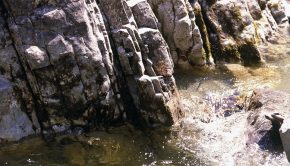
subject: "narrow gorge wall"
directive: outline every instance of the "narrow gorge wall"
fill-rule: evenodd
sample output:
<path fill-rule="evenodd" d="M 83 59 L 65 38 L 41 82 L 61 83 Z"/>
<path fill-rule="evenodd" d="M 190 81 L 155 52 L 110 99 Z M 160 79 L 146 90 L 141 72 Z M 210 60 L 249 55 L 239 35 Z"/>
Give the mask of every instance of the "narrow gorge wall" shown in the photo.
<path fill-rule="evenodd" d="M 40 133 L 47 135 L 64 131 L 79 127 L 86 129 L 116 124 L 127 121 L 136 125 L 151 127 L 162 125 L 170 126 L 182 116 L 182 109 L 179 103 L 179 98 L 173 75 L 175 65 L 179 65 L 181 62 L 199 66 L 210 65 L 221 62 L 236 62 L 249 65 L 263 62 L 263 56 L 259 53 L 258 45 L 273 40 L 279 24 L 285 21 L 283 1 L 268 1 L 232 0 L 228 1 L 182 0 L 75 0 L 1 0 L 0 5 L 0 132 L 0 139 L 7 140 L 17 140 L 23 137 Z"/>

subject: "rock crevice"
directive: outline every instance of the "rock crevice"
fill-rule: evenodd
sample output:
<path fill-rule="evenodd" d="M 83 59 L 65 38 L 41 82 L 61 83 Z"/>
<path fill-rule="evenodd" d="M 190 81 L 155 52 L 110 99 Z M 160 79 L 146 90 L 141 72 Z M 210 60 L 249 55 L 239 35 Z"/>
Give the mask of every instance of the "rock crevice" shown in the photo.
<path fill-rule="evenodd" d="M 202 66 L 222 62 L 236 62 L 248 65 L 260 63 L 264 61 L 263 57 L 258 49 L 258 45 L 272 41 L 279 24 L 285 19 L 283 1 L 275 2 L 254 1 L 246 0 L 217 1 L 191 0 L 96 0 L 3 0 L 0 4 L 0 77 L 1 94 L 0 117 L 0 130 L 0 139 L 11 141 L 39 133 L 46 133 L 50 134 L 62 132 L 78 127 L 88 129 L 128 121 L 136 125 L 153 127 L 160 125 L 170 126 L 182 116 L 178 93 L 173 75 L 175 66 L 187 64 Z M 9 134 L 17 130 L 15 137 Z"/>

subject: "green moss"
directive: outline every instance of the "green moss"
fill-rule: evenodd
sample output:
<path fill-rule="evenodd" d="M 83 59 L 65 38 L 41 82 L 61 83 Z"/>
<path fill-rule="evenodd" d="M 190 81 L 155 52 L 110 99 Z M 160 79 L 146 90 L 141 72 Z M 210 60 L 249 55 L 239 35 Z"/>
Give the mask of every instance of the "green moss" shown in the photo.
<path fill-rule="evenodd" d="M 240 10 L 240 8 L 236 6 L 232 9 L 234 10 L 230 10 L 233 17 L 235 19 L 238 21 L 241 21 L 242 20 L 242 16 Z"/>
<path fill-rule="evenodd" d="M 255 34 L 255 42 L 257 43 L 261 42 L 261 39 L 258 33 L 259 26 L 258 26 L 256 22 L 254 22 Z"/>
<path fill-rule="evenodd" d="M 221 23 L 223 31 L 231 36 L 235 39 L 237 39 L 239 35 L 237 34 L 242 31 L 243 31 L 246 26 L 246 22 L 243 21 L 243 18 L 241 14 L 241 9 L 237 6 L 236 6 L 231 9 L 225 9 L 219 13 L 219 18 L 220 18 L 219 22 Z M 232 16 L 228 16 L 225 14 L 227 10 L 230 14 Z"/>
<path fill-rule="evenodd" d="M 239 63 L 241 60 L 240 54 L 237 46 L 235 45 L 229 45 L 224 47 L 223 47 L 222 51 L 222 55 L 225 61 L 231 63 Z"/>
<path fill-rule="evenodd" d="M 209 40 L 207 28 L 204 21 L 201 9 L 199 8 L 194 8 L 195 15 L 196 21 L 195 19 L 196 24 L 198 27 L 200 31 L 203 42 L 203 48 L 204 50 L 207 63 L 209 63 L 212 56 L 211 49 L 210 41 Z"/>

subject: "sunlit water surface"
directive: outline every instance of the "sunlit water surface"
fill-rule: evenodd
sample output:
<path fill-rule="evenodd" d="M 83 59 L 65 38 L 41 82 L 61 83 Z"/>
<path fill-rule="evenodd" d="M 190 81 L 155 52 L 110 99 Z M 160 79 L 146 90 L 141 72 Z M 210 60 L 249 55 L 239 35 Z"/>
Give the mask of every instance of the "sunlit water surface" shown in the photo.
<path fill-rule="evenodd" d="M 227 65 L 227 64 L 217 66 L 216 69 L 206 69 L 181 67 L 176 70 L 176 80 L 180 93 L 185 111 L 185 116 L 180 123 L 175 126 L 169 131 L 161 129 L 154 131 L 143 132 L 136 130 L 130 126 L 109 129 L 109 132 L 97 132 L 78 137 L 70 136 L 59 137 L 56 141 L 47 143 L 38 138 L 34 138 L 0 147 L 0 165 L 23 166 L 27 165 L 60 166 L 73 165 L 77 166 L 88 165 L 124 165 L 128 166 L 141 165 L 146 165 L 150 166 L 159 165 L 179 165 L 183 166 L 190 165 L 238 165 L 242 166 L 263 165 L 286 165 L 288 164 L 284 153 L 275 153 L 261 150 L 258 146 L 253 145 L 249 146 L 245 146 L 245 127 L 247 113 L 242 110 L 235 110 L 234 104 L 231 102 L 233 98 L 236 100 L 250 94 L 253 89 L 260 88 L 271 88 L 290 92 L 290 47 L 290 42 L 286 40 L 280 41 L 280 44 L 261 48 L 268 59 L 273 61 L 263 67 L 257 68 L 246 68 L 236 64 Z M 283 57 L 277 61 L 277 57 Z M 227 113 L 228 109 L 232 110 Z"/>

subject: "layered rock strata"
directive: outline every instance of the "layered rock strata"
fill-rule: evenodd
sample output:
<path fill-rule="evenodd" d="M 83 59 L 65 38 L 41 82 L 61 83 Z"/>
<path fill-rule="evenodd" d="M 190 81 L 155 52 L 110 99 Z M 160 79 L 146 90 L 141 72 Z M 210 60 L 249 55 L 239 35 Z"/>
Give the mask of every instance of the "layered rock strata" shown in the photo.
<path fill-rule="evenodd" d="M 111 125 L 121 122 L 127 121 L 137 125 L 154 127 L 160 125 L 170 126 L 182 116 L 178 93 L 173 75 L 174 65 L 178 65 L 181 61 L 196 66 L 212 65 L 219 62 L 236 62 L 248 65 L 263 62 L 263 57 L 258 48 L 258 44 L 269 42 L 278 28 L 277 24 L 284 22 L 283 0 L 276 2 L 241 0 L 223 1 L 183 0 L 65 0 L 2 0 L 0 4 L 0 102 L 0 139 L 7 140 L 17 140 L 25 136 L 41 133 L 50 135 L 80 127 L 86 129 Z"/>

